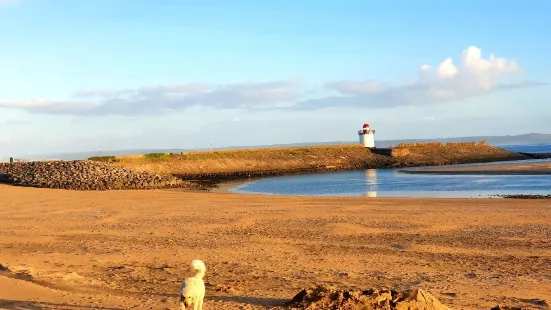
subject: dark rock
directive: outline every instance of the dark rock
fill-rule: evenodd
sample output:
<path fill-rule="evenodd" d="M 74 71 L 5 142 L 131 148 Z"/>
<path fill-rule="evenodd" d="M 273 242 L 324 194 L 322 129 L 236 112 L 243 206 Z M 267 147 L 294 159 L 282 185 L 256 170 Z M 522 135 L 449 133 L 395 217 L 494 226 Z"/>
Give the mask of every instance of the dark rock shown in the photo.
<path fill-rule="evenodd" d="M 172 176 L 166 176 L 145 172 L 138 171 L 113 165 L 112 164 L 85 160 L 86 161 L 61 161 L 39 162 L 23 162 L 11 164 L 5 163 L 0 164 L 0 183 L 6 183 L 21 186 L 60 189 L 80 190 L 145 189 L 165 188 L 174 187 L 192 187 L 191 183 L 180 180 Z"/>

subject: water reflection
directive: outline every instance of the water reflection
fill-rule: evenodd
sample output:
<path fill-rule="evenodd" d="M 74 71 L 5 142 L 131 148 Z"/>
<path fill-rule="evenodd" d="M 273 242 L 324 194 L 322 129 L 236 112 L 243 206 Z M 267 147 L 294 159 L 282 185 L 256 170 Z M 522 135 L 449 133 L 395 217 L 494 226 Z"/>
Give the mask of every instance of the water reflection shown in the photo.
<path fill-rule="evenodd" d="M 362 171 L 330 172 L 330 173 L 298 175 L 269 178 L 243 184 L 229 190 L 233 192 L 278 195 L 321 196 L 350 196 L 373 197 L 452 197 L 456 198 L 465 197 L 490 197 L 496 194 L 549 194 L 551 186 L 551 175 L 415 175 L 400 173 L 393 169 L 371 169 Z"/>
<path fill-rule="evenodd" d="M 377 170 L 375 169 L 368 169 L 364 172 L 367 188 L 367 190 L 365 196 L 370 197 L 377 197 L 377 184 L 378 186 L 377 177 Z"/>

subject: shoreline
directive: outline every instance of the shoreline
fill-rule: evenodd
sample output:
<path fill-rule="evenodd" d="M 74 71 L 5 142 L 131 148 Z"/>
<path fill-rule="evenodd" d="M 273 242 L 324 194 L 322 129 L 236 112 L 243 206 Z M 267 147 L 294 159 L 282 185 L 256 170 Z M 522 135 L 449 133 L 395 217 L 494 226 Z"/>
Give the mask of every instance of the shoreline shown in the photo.
<path fill-rule="evenodd" d="M 481 163 L 530 159 L 535 159 L 534 155 L 516 153 L 487 144 L 483 141 L 478 143 L 474 142 L 454 143 L 424 143 L 404 144 L 393 148 L 367 149 L 360 145 L 352 144 L 329 146 L 321 146 L 213 151 L 189 152 L 178 154 L 169 153 L 163 154 L 150 154 L 105 158 L 112 161 L 114 165 L 173 176 L 186 181 L 203 182 L 204 184 L 255 177 L 260 177 L 370 169 L 399 168 L 449 165 L 454 164 Z"/>
<path fill-rule="evenodd" d="M 435 167 L 417 168 L 402 169 L 398 172 L 409 174 L 430 174 L 453 175 L 551 175 L 551 161 L 544 161 L 540 162 L 536 162 L 522 163 L 523 162 L 481 165 L 463 166 L 448 167 L 444 166 Z"/>
<path fill-rule="evenodd" d="M 478 163 L 468 164 L 453 167 L 439 166 L 434 166 L 423 168 L 415 167 L 405 170 L 401 170 L 394 168 L 397 172 L 415 175 L 429 174 L 434 175 L 547 175 L 551 174 L 551 162 L 547 161 L 537 162 L 524 163 L 520 162 L 512 163 L 507 162 L 482 164 Z M 277 177 L 280 175 L 272 175 L 264 177 L 248 178 L 249 179 L 241 178 L 234 179 L 227 181 L 218 181 L 218 183 L 212 182 L 212 187 L 205 187 L 201 190 L 215 193 L 226 193 L 250 195 L 255 195 L 255 193 L 239 192 L 232 192 L 231 189 L 241 185 L 267 178 Z M 530 194 L 526 193 L 500 194 L 495 193 L 480 199 L 551 199 L 551 194 Z M 277 195 L 261 194 L 263 195 L 274 196 L 297 197 L 296 195 Z M 381 196 L 378 198 L 398 198 L 394 196 Z M 333 197 L 351 197 L 346 195 L 337 195 Z M 414 196 L 402 197 L 405 198 L 417 198 Z M 314 195 L 310 196 L 306 195 L 308 197 L 319 197 Z M 424 198 L 437 198 L 435 197 L 421 197 Z M 525 169 L 514 169 L 519 167 Z M 383 168 L 386 169 L 394 169 L 392 168 Z M 342 172 L 340 171 L 331 171 L 334 172 Z M 442 197 L 439 198 L 447 199 Z"/>
<path fill-rule="evenodd" d="M 203 187 L 199 189 L 185 188 L 166 189 L 173 191 L 190 192 L 194 192 L 198 193 L 202 192 L 226 194 L 245 195 L 259 195 L 268 196 L 291 197 L 327 197 L 348 198 L 352 197 L 365 198 L 365 195 L 332 195 L 328 196 L 320 195 L 302 195 L 280 194 L 256 193 L 244 191 L 231 191 L 233 188 L 253 182 L 261 180 L 266 178 L 254 178 L 250 179 L 244 179 L 218 183 L 212 187 L 207 188 Z M 525 193 L 503 194 L 498 194 L 496 190 L 496 193 L 487 193 L 487 196 L 475 196 L 477 197 L 459 196 L 448 197 L 442 196 L 410 196 L 380 195 L 373 198 L 392 199 L 471 199 L 551 199 L 551 194 L 535 194 Z M 278 176 L 265 177 L 268 178 L 273 178 Z"/>
<path fill-rule="evenodd" d="M 519 154 L 482 143 L 452 143 L 446 144 L 434 143 L 406 145 L 407 148 L 396 148 L 396 155 L 382 155 L 357 145 L 345 145 L 326 147 L 315 147 L 197 152 L 177 154 L 152 154 L 116 157 L 104 159 L 66 162 L 62 161 L 0 164 L 0 183 L 13 183 L 20 186 L 47 188 L 61 188 L 69 190 L 116 190 L 137 189 L 182 188 L 201 190 L 212 189 L 223 183 L 268 177 L 374 169 L 391 169 L 442 166 L 462 164 L 479 164 L 536 159 L 536 154 Z"/>
<path fill-rule="evenodd" d="M 367 165 L 364 167 L 336 167 L 326 168 L 322 167 L 279 170 L 266 170 L 244 171 L 194 174 L 172 174 L 179 179 L 196 184 L 200 187 L 211 188 L 219 184 L 237 181 L 256 180 L 273 177 L 300 175 L 337 172 L 360 171 L 371 169 L 379 169 L 383 170 L 392 169 L 404 169 L 397 171 L 407 173 L 414 170 L 408 169 L 422 169 L 426 167 L 426 169 L 445 167 L 453 165 L 481 165 L 490 163 L 494 165 L 508 165 L 508 162 L 521 162 L 524 160 L 533 160 L 533 158 L 522 159 L 514 158 L 516 159 L 502 160 L 504 159 L 451 163 L 441 164 L 419 163 L 392 165 L 385 165 L 381 166 Z M 412 172 L 417 174 L 417 171 Z"/>
<path fill-rule="evenodd" d="M 471 165 L 484 166 L 484 164 L 501 165 L 514 165 L 510 162 L 519 162 L 519 164 L 526 160 L 543 160 L 551 158 L 551 153 L 533 153 L 519 152 L 519 154 L 525 158 L 489 158 L 469 160 L 453 161 L 444 163 L 426 162 L 410 162 L 404 161 L 388 162 L 376 164 L 370 163 L 360 166 L 351 166 L 345 167 L 329 166 L 289 169 L 261 170 L 226 172 L 191 174 L 174 174 L 172 175 L 184 181 L 193 182 L 206 189 L 213 188 L 217 185 L 235 181 L 241 183 L 245 183 L 249 180 L 257 180 L 270 177 L 289 176 L 295 175 L 325 173 L 336 172 L 357 171 L 361 171 L 369 169 L 403 169 L 397 171 L 407 173 L 419 173 L 413 169 L 428 169 L 444 167 L 455 165 Z M 524 172 L 516 174 L 529 174 Z M 549 174 L 541 172 L 539 174 Z"/>
<path fill-rule="evenodd" d="M 344 168 L 340 167 L 320 167 L 312 169 L 304 169 L 261 171 L 245 171 L 234 173 L 215 173 L 198 175 L 190 177 L 186 176 L 178 176 L 179 180 L 185 182 L 183 186 L 176 186 L 152 188 L 141 190 L 157 190 L 199 193 L 213 193 L 251 195 L 258 195 L 258 193 L 237 192 L 229 191 L 234 187 L 267 178 L 318 173 L 342 172 L 364 170 L 353 167 Z M 551 172 L 547 170 L 541 171 L 536 168 L 530 168 L 522 170 L 510 168 L 519 167 L 544 166 L 551 171 L 551 161 L 541 161 L 523 163 L 524 160 L 513 160 L 466 163 L 456 164 L 452 166 L 447 165 L 437 166 L 415 166 L 402 169 L 391 167 L 377 169 L 394 169 L 400 173 L 409 174 L 472 175 L 547 175 Z M 499 194 L 495 193 L 483 198 L 479 197 L 472 197 L 484 199 L 494 198 L 515 199 L 551 199 L 549 194 L 531 194 L 527 193 Z M 25 185 L 2 183 L 17 187 L 30 187 Z M 279 195 L 259 194 L 271 196 L 296 197 L 292 195 Z M 378 198 L 397 198 L 401 196 L 382 196 Z M 437 198 L 448 199 L 444 197 L 417 197 L 420 198 Z M 452 199 L 464 199 L 468 197 L 461 196 Z M 408 196 L 402 198 L 418 198 L 415 196 Z M 346 195 L 333 197 L 351 197 Z M 318 197 L 305 195 L 305 197 Z"/>
<path fill-rule="evenodd" d="M 213 185 L 206 186 L 200 185 L 195 186 L 197 187 L 185 187 L 165 188 L 158 189 L 161 190 L 175 192 L 181 192 L 204 193 L 227 194 L 240 194 L 249 195 L 246 193 L 241 193 L 231 192 L 230 190 L 235 187 L 252 182 L 263 179 L 264 178 L 257 178 L 253 179 L 243 179 L 227 181 L 222 181 Z"/>

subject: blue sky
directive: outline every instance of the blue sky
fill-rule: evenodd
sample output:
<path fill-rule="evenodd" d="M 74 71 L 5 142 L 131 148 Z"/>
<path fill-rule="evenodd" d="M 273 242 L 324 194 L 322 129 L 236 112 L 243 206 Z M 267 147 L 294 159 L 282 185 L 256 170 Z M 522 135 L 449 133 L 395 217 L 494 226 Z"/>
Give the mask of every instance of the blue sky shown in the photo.
<path fill-rule="evenodd" d="M 0 158 L 30 154 L 137 148 L 180 148 L 344 140 L 356 140 L 356 130 L 367 121 L 377 130 L 376 139 L 447 137 L 456 136 L 518 134 L 533 132 L 551 133 L 551 86 L 551 64 L 548 60 L 551 49 L 549 37 L 551 2 L 536 0 L 522 4 L 517 1 L 309 1 L 225 1 L 11 0 L 0 0 Z"/>

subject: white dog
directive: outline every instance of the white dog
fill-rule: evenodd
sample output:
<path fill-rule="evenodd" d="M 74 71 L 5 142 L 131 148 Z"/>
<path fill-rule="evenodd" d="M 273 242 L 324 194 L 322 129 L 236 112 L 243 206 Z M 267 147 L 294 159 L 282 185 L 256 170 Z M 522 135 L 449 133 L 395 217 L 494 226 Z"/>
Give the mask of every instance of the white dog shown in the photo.
<path fill-rule="evenodd" d="M 180 310 L 185 310 L 188 306 L 190 309 L 193 305 L 193 310 L 202 310 L 202 306 L 205 293 L 205 287 L 203 279 L 206 271 L 206 267 L 203 261 L 199 260 L 193 260 L 191 264 L 192 269 L 197 271 L 196 275 L 192 277 L 187 278 L 181 283 L 179 292 L 180 300 Z"/>

